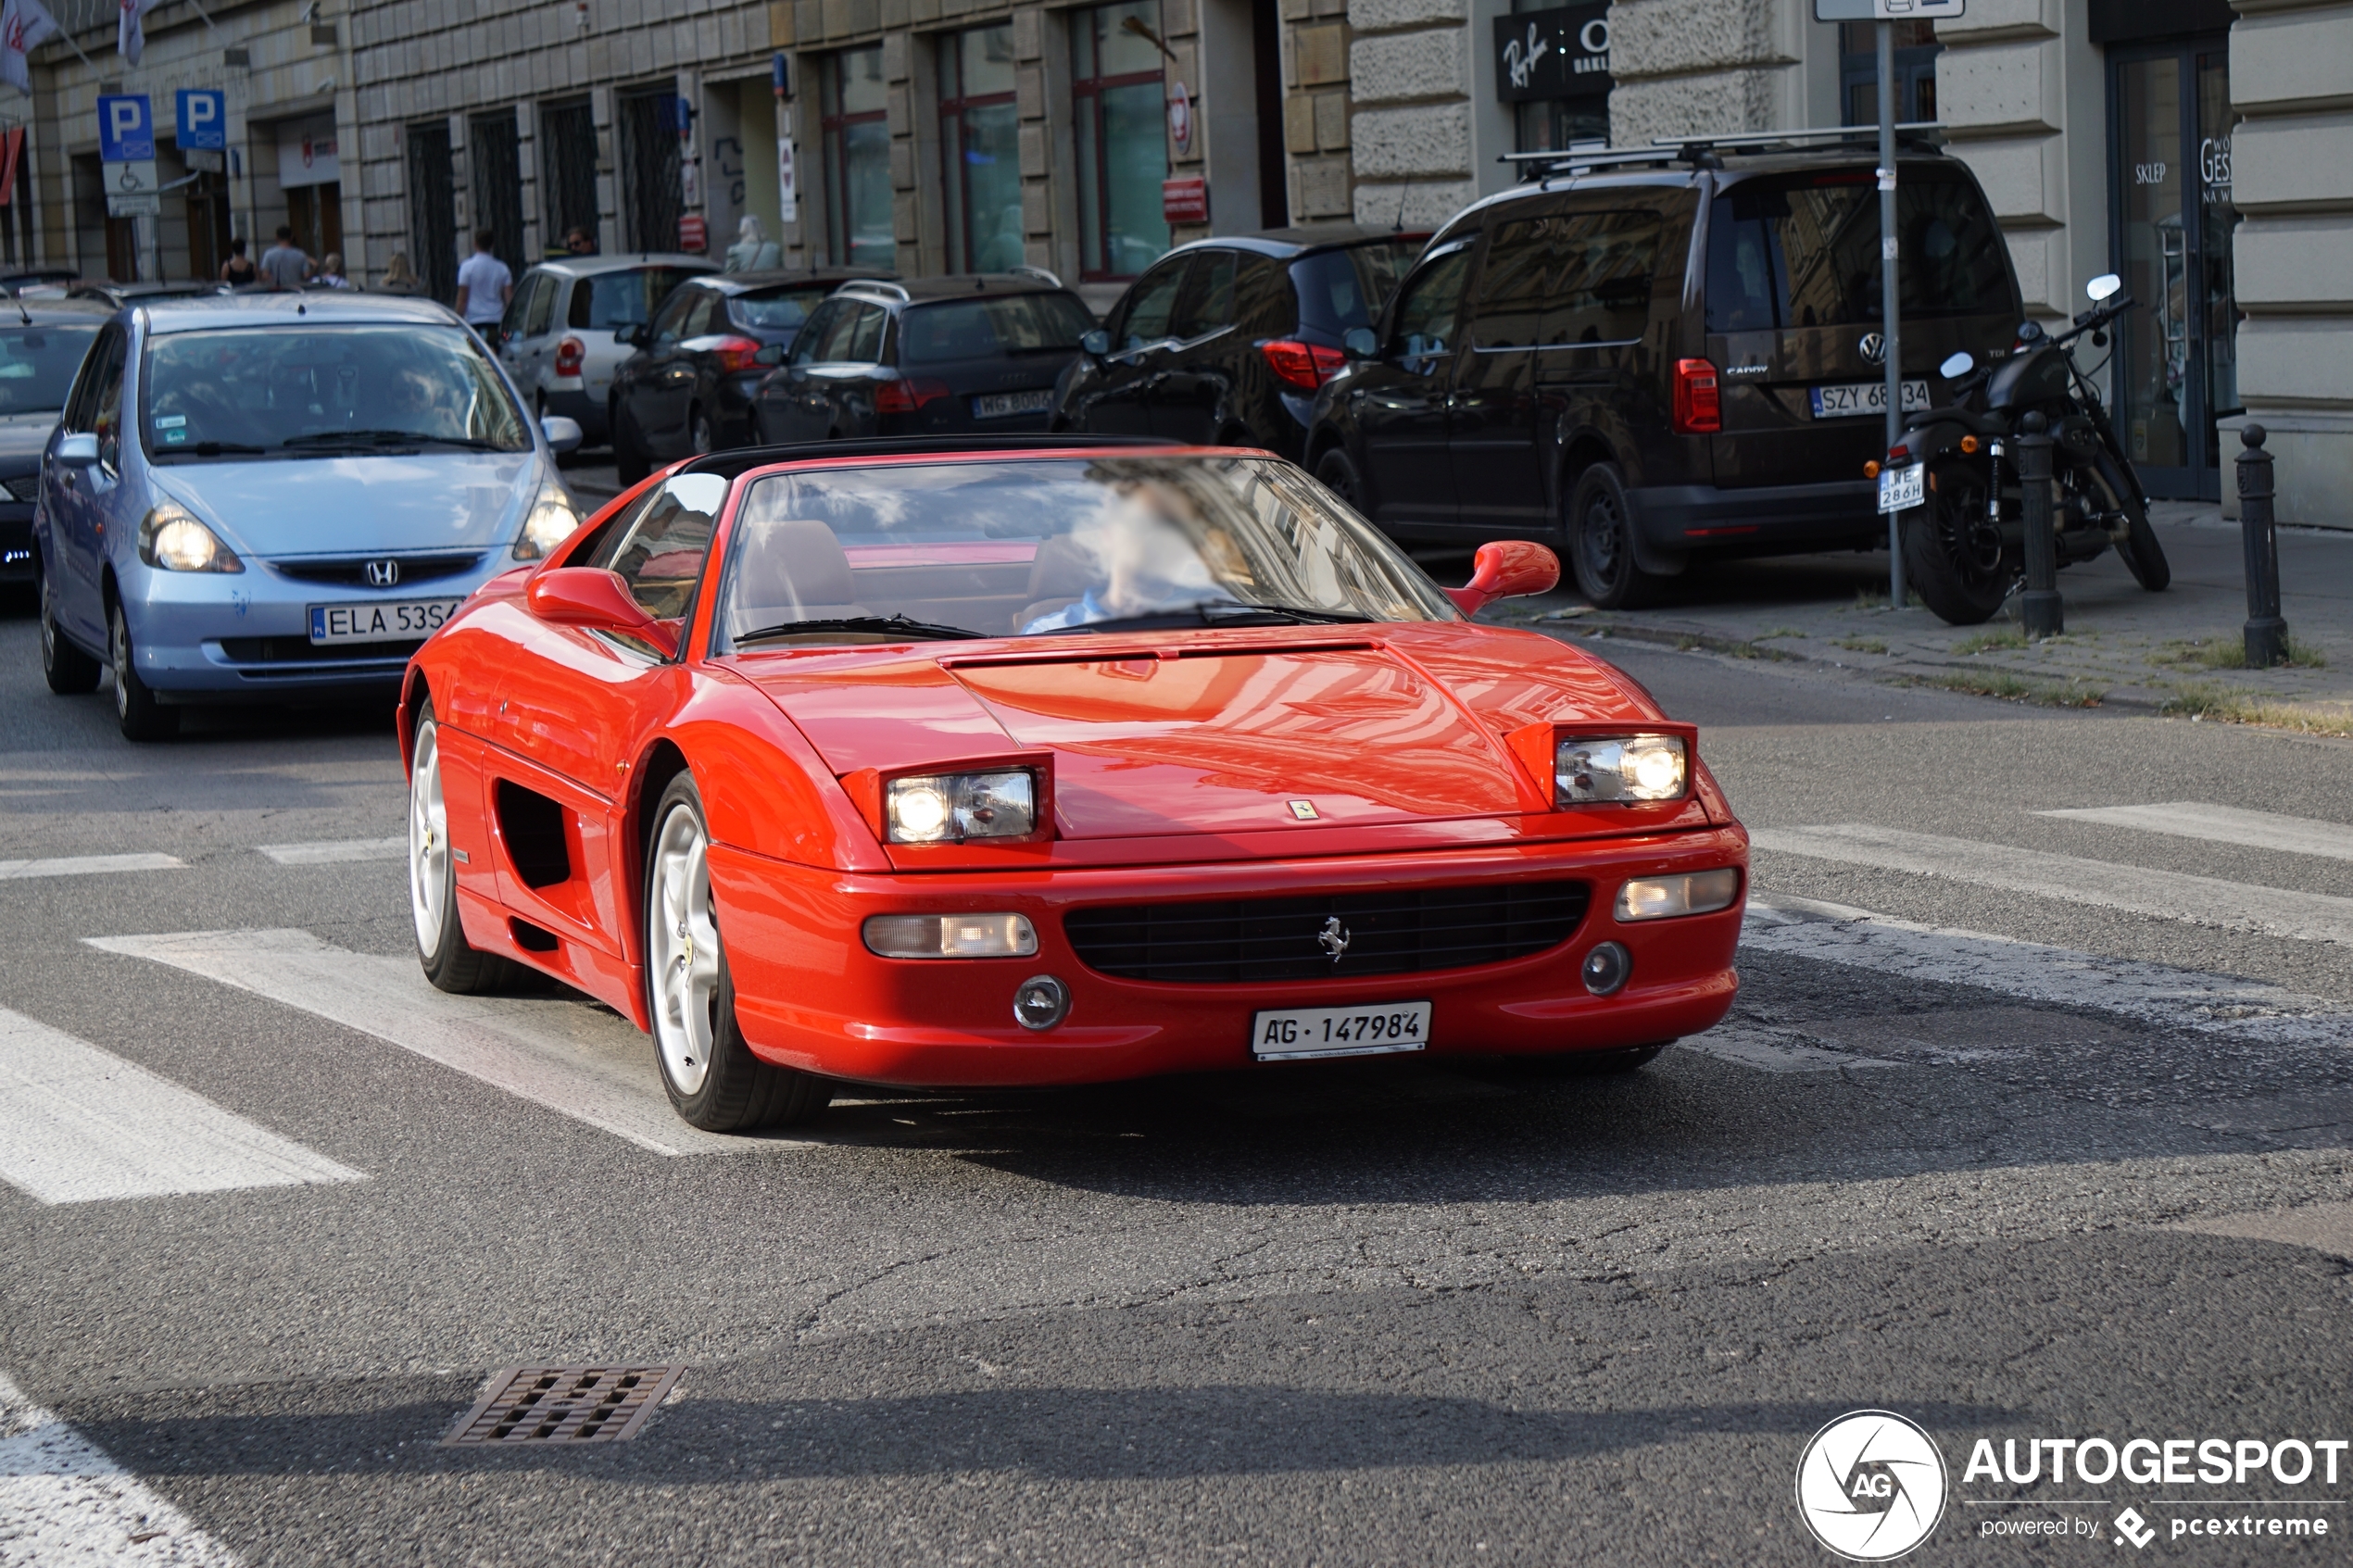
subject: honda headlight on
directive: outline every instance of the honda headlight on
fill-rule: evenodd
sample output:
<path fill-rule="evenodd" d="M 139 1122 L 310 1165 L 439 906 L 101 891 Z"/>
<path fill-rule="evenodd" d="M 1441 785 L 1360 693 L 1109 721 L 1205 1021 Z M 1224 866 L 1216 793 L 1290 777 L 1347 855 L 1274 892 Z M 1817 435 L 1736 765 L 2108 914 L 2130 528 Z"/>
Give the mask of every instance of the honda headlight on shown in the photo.
<path fill-rule="evenodd" d="M 1637 734 L 1619 737 L 1567 737 L 1557 741 L 1554 761 L 1556 808 L 1563 809 L 1592 804 L 1649 802 L 1680 799 L 1687 789 L 1688 767 L 1684 739 L 1672 734 Z"/>
<path fill-rule="evenodd" d="M 152 508 L 141 521 L 138 541 L 138 557 L 148 566 L 172 571 L 236 573 L 244 571 L 241 559 L 207 526 L 179 505 L 167 501 Z"/>
<path fill-rule="evenodd" d="M 1037 826 L 1037 789 L 1034 775 L 1026 770 L 908 777 L 890 781 L 886 804 L 888 840 L 893 843 L 922 844 L 960 842 L 968 838 L 1019 837 L 1031 834 Z"/>
<path fill-rule="evenodd" d="M 543 484 L 511 552 L 515 560 L 535 560 L 544 558 L 577 529 L 581 520 L 563 489 L 552 482 Z"/>

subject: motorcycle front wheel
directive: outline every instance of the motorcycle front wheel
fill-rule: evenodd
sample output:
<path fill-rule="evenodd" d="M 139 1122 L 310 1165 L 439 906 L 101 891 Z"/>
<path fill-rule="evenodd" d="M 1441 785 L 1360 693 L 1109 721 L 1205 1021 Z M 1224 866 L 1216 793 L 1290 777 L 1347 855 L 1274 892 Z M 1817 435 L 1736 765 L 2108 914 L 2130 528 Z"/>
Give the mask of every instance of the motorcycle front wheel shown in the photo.
<path fill-rule="evenodd" d="M 1982 467 L 1948 462 L 1931 466 L 1926 504 L 1905 512 L 1903 523 L 1906 576 L 1923 604 L 1950 625 L 1975 625 L 1992 618 L 2007 597 L 2016 574 L 1996 523 L 1987 517 L 1986 479 Z"/>
<path fill-rule="evenodd" d="M 2115 459 L 2104 452 L 2097 455 L 2092 470 L 2095 483 L 2104 491 L 2105 509 L 2121 510 L 2128 519 L 2126 537 L 2116 545 L 2118 554 L 2139 585 L 2148 592 L 2163 591 L 2170 583 L 2170 564 L 2149 523 L 2145 506 L 2116 467 Z"/>

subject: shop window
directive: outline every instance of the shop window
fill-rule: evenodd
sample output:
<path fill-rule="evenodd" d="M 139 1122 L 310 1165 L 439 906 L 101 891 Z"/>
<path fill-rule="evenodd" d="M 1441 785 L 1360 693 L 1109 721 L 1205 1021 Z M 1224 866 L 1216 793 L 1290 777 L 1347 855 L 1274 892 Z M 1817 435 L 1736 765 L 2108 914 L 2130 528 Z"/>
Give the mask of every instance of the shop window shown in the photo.
<path fill-rule="evenodd" d="M 889 132 L 880 45 L 830 55 L 821 65 L 821 117 L 827 247 L 833 263 L 887 270 L 895 264 L 896 252 L 889 163 Z"/>
<path fill-rule="evenodd" d="M 1011 24 L 1000 24 L 952 34 L 941 41 L 939 59 L 941 136 L 951 270 L 976 271 L 1006 270 L 1023 262 L 1017 107 Z"/>
<path fill-rule="evenodd" d="M 600 218 L 596 184 L 597 141 L 591 103 L 582 100 L 542 108 L 538 138 L 541 194 L 543 198 L 543 251 L 552 255 L 566 254 L 566 237 L 575 229 L 583 230 L 594 240 L 598 233 Z"/>
<path fill-rule="evenodd" d="M 1894 117 L 1897 123 L 1934 121 L 1937 116 L 1935 59 L 1942 48 L 1935 36 L 1932 20 L 1894 21 L 1895 100 Z M 1840 23 L 1843 123 L 1852 127 L 1878 124 L 1876 26 L 1874 22 Z"/>
<path fill-rule="evenodd" d="M 409 226 L 410 259 L 430 296 L 446 302 L 455 299 L 457 269 L 454 162 L 447 123 L 446 119 L 407 127 L 406 154 Z"/>
<path fill-rule="evenodd" d="M 676 130 L 680 98 L 666 89 L 623 96 L 619 106 L 624 157 L 628 248 L 643 252 L 673 251 L 680 245 L 679 220 L 684 210 L 681 141 Z"/>
<path fill-rule="evenodd" d="M 1161 187 L 1168 173 L 1163 65 L 1152 40 L 1161 33 L 1158 0 L 1136 0 L 1071 13 L 1082 277 L 1091 280 L 1120 280 L 1139 275 L 1169 246 L 1169 226 L 1162 214 Z"/>

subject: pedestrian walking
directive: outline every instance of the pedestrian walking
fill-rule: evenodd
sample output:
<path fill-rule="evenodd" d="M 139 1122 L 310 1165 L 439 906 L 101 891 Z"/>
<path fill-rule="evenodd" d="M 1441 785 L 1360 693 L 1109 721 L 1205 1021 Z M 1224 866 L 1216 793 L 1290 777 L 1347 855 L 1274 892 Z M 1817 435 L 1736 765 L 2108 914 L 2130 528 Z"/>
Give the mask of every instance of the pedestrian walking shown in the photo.
<path fill-rule="evenodd" d="M 781 250 L 777 244 L 766 238 L 761 221 L 756 215 L 747 214 L 740 220 L 737 243 L 725 252 L 723 270 L 728 273 L 760 270 L 781 266 Z"/>
<path fill-rule="evenodd" d="M 491 252 L 496 239 L 494 232 L 485 228 L 475 234 L 475 252 L 459 267 L 456 307 L 463 319 L 495 347 L 498 339 L 498 329 L 513 290 L 512 272 Z"/>
<path fill-rule="evenodd" d="M 240 235 L 230 242 L 231 255 L 220 269 L 220 276 L 221 282 L 238 286 L 254 284 L 258 279 L 258 269 L 247 254 L 247 241 Z"/>
<path fill-rule="evenodd" d="M 299 289 L 308 281 L 315 270 L 309 257 L 294 243 L 294 232 L 290 226 L 281 224 L 275 232 L 275 242 L 259 258 L 259 270 L 272 287 L 278 289 Z"/>
<path fill-rule="evenodd" d="M 406 295 L 415 295 L 422 293 L 422 284 L 404 251 L 395 251 L 388 259 L 384 276 L 378 286 L 380 292 Z"/>
<path fill-rule="evenodd" d="M 565 245 L 567 253 L 573 256 L 593 256 L 598 254 L 598 243 L 592 232 L 585 226 L 573 226 L 565 235 Z"/>
<path fill-rule="evenodd" d="M 324 257 L 311 283 L 311 287 L 333 290 L 352 290 L 356 287 L 344 271 L 344 262 L 340 253 L 330 252 Z"/>

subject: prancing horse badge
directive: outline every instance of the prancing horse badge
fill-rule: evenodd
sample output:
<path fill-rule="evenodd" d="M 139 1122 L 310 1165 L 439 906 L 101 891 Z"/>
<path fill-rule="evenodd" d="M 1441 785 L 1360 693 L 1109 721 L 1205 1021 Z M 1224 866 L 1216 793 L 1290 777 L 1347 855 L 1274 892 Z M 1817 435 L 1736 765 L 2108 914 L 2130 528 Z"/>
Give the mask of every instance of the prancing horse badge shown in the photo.
<path fill-rule="evenodd" d="M 1302 821 L 1318 820 L 1318 812 L 1313 802 L 1308 800 L 1292 800 L 1288 802 L 1289 808 L 1295 819 Z"/>

